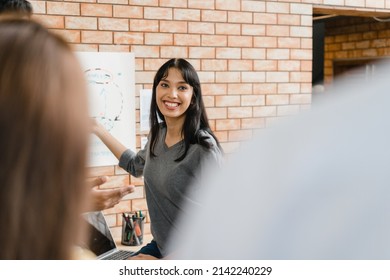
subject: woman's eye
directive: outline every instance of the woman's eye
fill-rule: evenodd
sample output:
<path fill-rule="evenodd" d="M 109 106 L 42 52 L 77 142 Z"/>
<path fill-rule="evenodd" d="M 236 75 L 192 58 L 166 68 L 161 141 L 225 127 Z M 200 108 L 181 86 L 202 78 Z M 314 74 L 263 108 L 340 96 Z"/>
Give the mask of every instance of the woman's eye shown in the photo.
<path fill-rule="evenodd" d="M 160 86 L 165 88 L 168 87 L 168 84 L 164 83 L 161 83 Z"/>
<path fill-rule="evenodd" d="M 178 89 L 181 91 L 186 91 L 187 89 L 188 88 L 184 86 L 180 86 Z"/>

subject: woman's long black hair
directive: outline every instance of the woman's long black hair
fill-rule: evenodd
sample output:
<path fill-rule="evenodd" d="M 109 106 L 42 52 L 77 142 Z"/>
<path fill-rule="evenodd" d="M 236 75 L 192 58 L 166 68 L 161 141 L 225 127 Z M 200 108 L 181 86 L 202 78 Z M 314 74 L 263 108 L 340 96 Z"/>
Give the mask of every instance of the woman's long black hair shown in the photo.
<path fill-rule="evenodd" d="M 184 139 L 184 153 L 175 160 L 180 161 L 184 159 L 191 144 L 199 144 L 207 148 L 211 148 L 211 143 L 207 141 L 208 137 L 201 134 L 201 130 L 206 131 L 214 138 L 218 146 L 222 150 L 218 140 L 211 130 L 208 120 L 202 96 L 200 81 L 195 69 L 189 62 L 184 59 L 179 58 L 175 58 L 169 60 L 161 66 L 154 77 L 150 115 L 150 125 L 151 129 L 150 134 L 150 153 L 153 158 L 155 156 L 154 151 L 155 145 L 157 141 L 161 125 L 165 125 L 165 118 L 157 106 L 156 95 L 156 89 L 160 81 L 168 76 L 168 70 L 171 68 L 175 68 L 180 71 L 186 83 L 193 87 L 193 94 L 190 106 L 187 110 L 185 119 L 182 130 L 182 134 Z M 162 124 L 159 123 L 159 119 L 163 120 Z"/>

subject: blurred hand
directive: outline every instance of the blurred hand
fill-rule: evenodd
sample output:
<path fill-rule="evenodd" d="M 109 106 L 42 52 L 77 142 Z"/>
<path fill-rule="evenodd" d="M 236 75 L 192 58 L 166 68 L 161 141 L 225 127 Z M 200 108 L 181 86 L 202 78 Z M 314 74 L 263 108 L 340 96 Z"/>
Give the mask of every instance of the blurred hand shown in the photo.
<path fill-rule="evenodd" d="M 107 182 L 110 179 L 106 176 L 102 176 L 89 180 L 88 184 L 91 186 L 91 193 L 92 211 L 98 211 L 114 207 L 117 203 L 118 204 L 123 197 L 128 194 L 134 192 L 135 188 L 133 185 L 123 186 L 118 188 L 106 189 L 99 189 L 99 186 Z"/>

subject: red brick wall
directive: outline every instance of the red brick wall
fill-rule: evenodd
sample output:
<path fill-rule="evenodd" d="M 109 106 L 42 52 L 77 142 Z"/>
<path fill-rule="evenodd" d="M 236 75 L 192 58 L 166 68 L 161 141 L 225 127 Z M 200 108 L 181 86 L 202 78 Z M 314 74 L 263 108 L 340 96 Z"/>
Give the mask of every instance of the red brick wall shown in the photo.
<path fill-rule="evenodd" d="M 344 17 L 342 18 L 333 20 L 326 25 L 324 75 L 325 73 L 325 83 L 330 85 L 334 77 L 333 62 L 338 60 L 355 59 L 368 59 L 388 57 L 390 54 L 390 22 L 379 22 L 371 17 Z"/>
<path fill-rule="evenodd" d="M 227 153 L 232 152 L 239 146 L 240 142 L 251 137 L 253 129 L 265 127 L 277 118 L 294 114 L 310 106 L 311 100 L 312 40 L 312 17 L 313 5 L 340 8 L 351 5 L 354 9 L 367 8 L 377 10 L 390 8 L 389 0 L 247 0 L 81 0 L 49 1 L 31 0 L 37 18 L 54 31 L 62 35 L 79 51 L 105 51 L 134 52 L 136 57 L 137 148 L 140 145 L 139 116 L 139 89 L 150 88 L 155 71 L 168 59 L 174 57 L 182 57 L 188 59 L 198 71 L 202 84 L 208 113 L 212 127 Z M 106 211 L 107 216 L 116 236 L 120 237 L 121 212 L 133 210 L 147 210 L 143 187 L 143 181 L 132 177 L 118 167 L 109 166 L 91 169 L 91 176 L 106 175 L 111 177 L 110 187 L 131 183 L 137 185 L 137 191 L 124 199 L 118 206 Z M 145 231 L 149 231 L 149 223 Z"/>

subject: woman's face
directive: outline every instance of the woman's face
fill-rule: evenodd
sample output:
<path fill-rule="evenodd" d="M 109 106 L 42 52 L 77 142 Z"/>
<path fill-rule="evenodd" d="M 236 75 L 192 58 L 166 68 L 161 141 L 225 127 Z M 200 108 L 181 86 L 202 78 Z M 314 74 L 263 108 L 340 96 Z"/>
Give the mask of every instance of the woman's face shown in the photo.
<path fill-rule="evenodd" d="M 187 110 L 191 102 L 193 94 L 193 87 L 186 83 L 181 73 L 178 69 L 174 68 L 169 68 L 167 77 L 162 79 L 157 86 L 156 91 L 156 102 L 160 112 L 164 115 L 166 123 L 167 122 L 174 120 L 184 119 Z"/>

